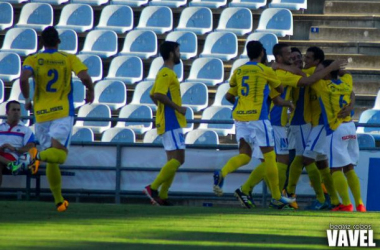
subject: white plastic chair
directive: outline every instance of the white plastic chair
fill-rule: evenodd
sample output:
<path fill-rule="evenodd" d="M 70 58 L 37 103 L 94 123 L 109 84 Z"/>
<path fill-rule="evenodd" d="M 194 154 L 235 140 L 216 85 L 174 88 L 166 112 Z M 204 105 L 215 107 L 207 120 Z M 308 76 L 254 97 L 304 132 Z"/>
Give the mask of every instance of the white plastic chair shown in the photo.
<path fill-rule="evenodd" d="M 290 36 L 293 35 L 293 18 L 292 14 L 289 9 L 273 8 L 266 8 L 262 13 L 260 17 L 258 28 L 255 32 L 260 32 L 273 33 L 279 37 L 284 37 L 288 35 Z"/>
<path fill-rule="evenodd" d="M 250 60 L 247 58 L 243 58 L 235 60 L 232 66 L 230 73 L 230 75 L 227 82 L 229 82 L 231 79 L 234 71 L 239 67 L 247 63 Z"/>
<path fill-rule="evenodd" d="M 206 108 L 208 105 L 208 90 L 207 86 L 203 83 L 199 82 L 185 82 L 180 85 L 181 94 L 182 100 L 182 105 L 186 107 L 190 108 L 195 112 L 197 112 L 201 110 Z"/>
<path fill-rule="evenodd" d="M 134 29 L 139 30 L 149 30 L 153 31 L 158 34 L 163 34 L 172 30 L 173 28 L 173 16 L 172 12 L 170 8 L 165 6 L 148 6 L 143 9 L 141 13 L 138 26 Z"/>
<path fill-rule="evenodd" d="M 193 61 L 190 71 L 189 76 L 189 78 L 185 81 L 198 82 L 202 82 L 209 86 L 213 86 L 223 82 L 224 78 L 224 66 L 222 60 L 215 58 L 198 58 Z"/>
<path fill-rule="evenodd" d="M 14 81 L 12 85 L 10 95 L 8 101 L 13 100 L 15 100 L 21 103 L 25 103 L 25 99 L 22 93 L 21 92 L 20 83 L 20 79 L 18 79 Z M 34 85 L 34 80 L 31 78 L 29 78 L 29 95 L 31 100 L 33 100 L 35 86 Z"/>
<path fill-rule="evenodd" d="M 359 118 L 359 123 L 375 124 L 379 124 L 380 122 L 380 110 L 370 109 L 369 109 L 362 112 Z M 380 140 L 380 127 L 357 127 L 356 133 L 362 133 L 371 134 L 376 140 Z"/>
<path fill-rule="evenodd" d="M 156 34 L 152 31 L 133 30 L 128 33 L 125 38 L 123 47 L 122 51 L 120 51 L 119 55 L 137 56 L 143 59 L 147 59 L 153 56 L 157 56 L 157 38 Z"/>
<path fill-rule="evenodd" d="M 4 102 L 4 94 L 5 90 L 4 83 L 0 78 L 0 103 Z"/>
<path fill-rule="evenodd" d="M 88 73 L 91 77 L 93 82 L 95 82 L 101 80 L 103 76 L 103 65 L 102 60 L 99 56 L 95 55 L 88 55 L 82 54 L 84 55 L 78 55 L 77 57 L 86 65 L 88 69 Z"/>
<path fill-rule="evenodd" d="M 230 108 L 226 107 L 215 106 L 211 106 L 203 111 L 202 118 L 200 119 L 205 120 L 228 120 L 233 121 L 232 116 L 232 112 Z M 218 135 L 222 136 L 226 136 L 229 134 L 235 134 L 235 125 L 233 124 L 222 124 L 224 123 L 217 124 L 205 123 L 201 123 L 199 127 L 199 129 L 210 129 L 215 131 Z"/>
<path fill-rule="evenodd" d="M 6 102 L 0 104 L 0 116 L 6 116 L 6 105 L 8 101 L 13 100 L 14 99 L 10 99 Z M 21 116 L 29 116 L 30 114 L 30 112 L 29 111 L 25 109 L 25 107 L 24 103 L 20 103 L 21 111 Z M 28 119 L 24 119 L 26 120 L 21 120 L 21 121 L 25 126 L 29 126 L 30 122 Z M 2 123 L 7 120 L 5 119 L 0 119 L 0 123 Z"/>
<path fill-rule="evenodd" d="M 307 0 L 272 0 L 268 7 L 271 8 L 285 8 L 291 10 L 299 10 L 303 9 L 303 10 L 307 9 Z"/>
<path fill-rule="evenodd" d="M 72 132 L 71 142 L 94 142 L 94 134 L 92 130 L 88 128 L 74 126 Z"/>
<path fill-rule="evenodd" d="M 157 129 L 155 128 L 156 129 L 152 129 L 146 132 L 143 139 L 143 143 L 150 143 L 158 145 L 162 145 L 162 137 L 157 134 Z"/>
<path fill-rule="evenodd" d="M 238 56 L 238 42 L 237 37 L 234 33 L 230 32 L 214 32 L 207 35 L 204 46 L 203 51 L 200 55 L 200 57 L 218 58 L 224 61 L 228 61 Z"/>
<path fill-rule="evenodd" d="M 122 34 L 128 31 L 133 29 L 134 19 L 134 15 L 131 7 L 122 5 L 108 5 L 103 8 L 101 14 L 98 26 L 97 25 L 96 29 L 111 30 L 119 34 Z"/>
<path fill-rule="evenodd" d="M 376 147 L 376 143 L 375 138 L 373 135 L 369 134 L 362 134 L 358 133 L 357 136 L 358 143 L 360 148 L 367 147 Z"/>
<path fill-rule="evenodd" d="M 122 81 L 126 84 L 133 84 L 138 82 L 142 80 L 143 74 L 143 65 L 142 61 L 139 57 L 135 56 L 119 56 L 112 59 L 107 77 L 103 78 L 106 80 L 118 80 Z"/>
<path fill-rule="evenodd" d="M 8 2 L 12 4 L 18 4 L 23 3 L 29 1 L 27 0 L 5 0 Z"/>
<path fill-rule="evenodd" d="M 86 93 L 86 89 L 85 87 L 80 80 L 74 79 L 72 80 L 73 92 L 73 98 L 74 108 L 79 108 L 79 107 L 84 105 L 85 103 Z"/>
<path fill-rule="evenodd" d="M 71 0 L 72 3 L 81 4 L 87 4 L 93 6 L 98 6 L 106 4 L 110 3 L 109 2 L 109 0 Z"/>
<path fill-rule="evenodd" d="M 212 12 L 209 8 L 205 7 L 186 7 L 181 13 L 181 14 L 178 26 L 175 30 L 180 31 L 189 31 L 193 32 L 198 35 L 202 35 L 211 32 L 213 28 L 213 16 Z"/>
<path fill-rule="evenodd" d="M 21 59 L 19 55 L 15 53 L 9 52 L 0 52 L 0 79 L 7 82 L 12 81 L 20 77 L 21 71 Z"/>
<path fill-rule="evenodd" d="M 102 104 L 87 104 L 80 107 L 78 113 L 78 117 L 95 118 L 111 118 L 111 112 L 110 108 L 106 105 Z M 83 127 L 91 129 L 95 134 L 99 134 L 108 129 L 112 126 L 110 121 L 82 121 L 78 120 L 75 125 L 75 126 L 79 127 Z"/>
<path fill-rule="evenodd" d="M 218 134 L 214 131 L 210 130 L 198 129 L 197 129 L 192 131 L 188 132 L 185 138 L 185 144 L 194 145 L 219 145 L 219 139 Z"/>
<path fill-rule="evenodd" d="M 57 28 L 68 29 L 72 29 L 79 33 L 84 32 L 93 28 L 94 17 L 93 10 L 91 6 L 86 4 L 66 4 L 63 8 L 61 13 L 59 22 L 56 27 Z"/>
<path fill-rule="evenodd" d="M 223 10 L 220 17 L 218 26 L 216 30 L 217 31 L 225 31 L 232 32 L 238 36 L 241 36 L 251 32 L 253 27 L 253 24 L 252 13 L 248 8 L 238 7 L 231 7 Z"/>
<path fill-rule="evenodd" d="M 122 81 L 112 80 L 103 80 L 96 83 L 94 90 L 95 93 L 94 102 L 95 103 L 105 104 L 110 107 L 111 110 L 116 110 L 126 105 L 127 99 L 127 90 L 125 85 Z"/>
<path fill-rule="evenodd" d="M 78 50 L 78 38 L 77 34 L 74 30 L 68 29 L 57 29 L 61 42 L 58 46 L 58 49 L 61 51 L 72 54 L 76 54 Z"/>
<path fill-rule="evenodd" d="M 147 78 L 146 77 L 145 81 L 155 81 L 156 77 L 157 74 L 164 64 L 163 58 L 161 57 L 156 57 L 152 62 L 150 66 L 149 72 Z M 184 73 L 183 74 L 184 68 L 182 60 L 180 60 L 180 63 L 174 66 L 174 70 L 177 76 L 179 82 L 182 82 Z"/>
<path fill-rule="evenodd" d="M 0 30 L 4 30 L 13 26 L 14 14 L 13 7 L 10 3 L 6 2 L 1 2 L 0 5 Z"/>
<path fill-rule="evenodd" d="M 265 8 L 267 3 L 267 0 L 232 0 L 229 4 L 230 7 L 244 7 L 255 10 L 261 8 Z"/>
<path fill-rule="evenodd" d="M 80 54 L 88 54 L 97 55 L 101 57 L 102 58 L 108 58 L 117 54 L 118 50 L 118 39 L 117 35 L 114 31 L 110 30 L 92 30 L 87 34 L 84 45 L 83 49 Z"/>
<path fill-rule="evenodd" d="M 232 108 L 233 106 L 231 103 L 226 100 L 225 96 L 228 91 L 230 88 L 230 87 L 229 83 L 224 83 L 220 85 L 219 85 L 216 92 L 214 102 L 212 106 L 220 106 Z"/>
<path fill-rule="evenodd" d="M 150 81 L 144 81 L 137 84 L 134 91 L 133 96 L 131 103 L 131 104 L 135 104 L 139 105 L 142 104 L 148 106 L 154 111 L 158 110 L 157 109 L 157 107 L 150 97 L 150 92 L 153 86 L 154 82 Z"/>
<path fill-rule="evenodd" d="M 376 110 L 380 109 L 380 90 L 379 90 L 376 96 L 375 103 L 373 109 L 378 109 Z"/>
<path fill-rule="evenodd" d="M 70 2 L 70 0 L 30 0 L 30 2 L 41 3 L 47 3 L 53 5 L 58 5 L 65 4 Z"/>
<path fill-rule="evenodd" d="M 119 118 L 124 118 L 145 119 L 153 119 L 153 113 L 149 106 L 144 105 L 140 105 L 130 104 L 125 106 L 121 109 L 119 114 Z M 116 126 L 117 127 L 124 127 L 132 129 L 136 134 L 142 134 L 151 129 L 152 129 L 153 123 L 151 122 L 127 122 L 119 121 Z"/>
<path fill-rule="evenodd" d="M 187 110 L 185 116 L 186 120 L 194 120 L 194 111 L 190 108 L 187 107 Z M 193 130 L 194 128 L 194 123 L 187 122 L 187 126 L 186 127 L 182 129 L 184 134 L 185 134 Z"/>
<path fill-rule="evenodd" d="M 149 5 L 154 6 L 166 6 L 172 8 L 178 8 L 187 4 L 187 0 L 151 0 L 149 4 Z"/>
<path fill-rule="evenodd" d="M 37 31 L 41 31 L 45 29 L 46 27 L 54 25 L 53 24 L 53 9 L 51 5 L 46 3 L 27 3 L 22 7 L 20 15 L 19 21 L 15 27 L 22 28 L 31 28 Z"/>
<path fill-rule="evenodd" d="M 136 138 L 135 134 L 133 130 L 128 128 L 121 128 L 115 127 L 107 130 L 103 133 L 101 140 L 103 142 L 109 142 L 128 143 L 134 143 L 136 142 Z"/>
<path fill-rule="evenodd" d="M 227 4 L 227 0 L 192 0 L 189 4 L 189 6 L 199 6 L 206 7 L 214 9 L 226 6 Z"/>
<path fill-rule="evenodd" d="M 276 35 L 272 33 L 252 33 L 247 37 L 243 52 L 241 56 L 243 58 L 248 58 L 246 46 L 249 41 L 260 41 L 263 45 L 266 50 L 268 62 L 269 62 L 276 59 L 275 58 L 273 54 L 273 46 L 278 43 L 278 39 Z"/>
<path fill-rule="evenodd" d="M 35 30 L 34 29 L 26 28 L 12 28 L 6 32 L 5 36 L 1 50 L 3 52 L 12 52 L 16 53 L 20 56 L 27 56 L 29 55 L 37 52 L 37 34 Z"/>
<path fill-rule="evenodd" d="M 186 31 L 175 31 L 171 32 L 167 35 L 165 40 L 167 41 L 171 41 L 176 42 L 180 44 L 180 50 L 181 58 L 185 60 L 192 58 L 197 56 L 198 46 L 198 41 L 197 36 L 194 32 Z"/>
<path fill-rule="evenodd" d="M 140 7 L 148 4 L 148 0 L 110 0 L 112 5 L 127 5 L 131 7 Z"/>

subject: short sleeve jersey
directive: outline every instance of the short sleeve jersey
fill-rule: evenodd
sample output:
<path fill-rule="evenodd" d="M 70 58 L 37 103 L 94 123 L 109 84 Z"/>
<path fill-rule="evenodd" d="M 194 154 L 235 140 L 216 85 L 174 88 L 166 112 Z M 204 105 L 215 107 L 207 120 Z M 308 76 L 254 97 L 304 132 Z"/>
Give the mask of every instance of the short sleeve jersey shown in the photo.
<path fill-rule="evenodd" d="M 6 143 L 16 148 L 24 147 L 27 144 L 31 142 L 35 142 L 35 138 L 33 133 L 30 128 L 27 127 L 23 124 L 21 122 L 15 126 L 12 127 L 6 122 L 0 124 L 0 145 L 6 144 Z M 15 152 L 11 151 L 4 151 L 11 154 L 17 159 L 18 155 Z"/>

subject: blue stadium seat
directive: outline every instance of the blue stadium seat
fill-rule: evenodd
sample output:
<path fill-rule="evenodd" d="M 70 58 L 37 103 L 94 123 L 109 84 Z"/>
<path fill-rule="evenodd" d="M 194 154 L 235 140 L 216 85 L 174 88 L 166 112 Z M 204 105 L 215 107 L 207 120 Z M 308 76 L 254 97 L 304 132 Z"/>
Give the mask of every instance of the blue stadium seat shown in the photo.
<path fill-rule="evenodd" d="M 106 105 L 110 107 L 111 110 L 116 110 L 126 105 L 127 99 L 127 90 L 125 85 L 122 81 L 112 80 L 103 80 L 96 83 L 94 90 L 95 94 L 94 103 L 106 104 Z"/>
<path fill-rule="evenodd" d="M 208 90 L 207 86 L 203 83 L 199 82 L 185 82 L 180 85 L 182 100 L 182 105 L 186 107 L 191 108 L 194 112 L 198 112 L 203 109 L 205 109 L 208 105 Z"/>
<path fill-rule="evenodd" d="M 95 82 L 101 80 L 103 76 L 103 65 L 102 61 L 100 57 L 96 55 L 78 55 L 78 58 L 86 65 L 88 69 L 88 73 L 91 77 L 93 82 Z"/>
<path fill-rule="evenodd" d="M 187 4 L 187 0 L 151 0 L 149 4 L 149 5 L 154 6 L 166 6 L 172 8 L 178 8 Z"/>
<path fill-rule="evenodd" d="M 307 9 L 307 0 L 271 0 L 273 1 L 269 4 L 269 8 L 285 8 L 291 10 L 296 10 Z"/>
<path fill-rule="evenodd" d="M 268 8 L 263 11 L 260 17 L 258 28 L 255 32 L 260 32 L 273 33 L 279 37 L 292 36 L 293 34 L 293 18 L 292 14 L 289 9 L 273 8 Z"/>
<path fill-rule="evenodd" d="M 238 42 L 237 37 L 234 33 L 230 32 L 214 32 L 207 35 L 204 46 L 203 51 L 200 55 L 200 57 L 218 58 L 224 61 L 227 61 L 237 57 L 238 53 Z"/>
<path fill-rule="evenodd" d="M 157 129 L 155 128 L 156 129 L 152 129 L 146 132 L 143 139 L 143 143 L 150 143 L 158 145 L 162 145 L 162 137 L 157 134 Z"/>
<path fill-rule="evenodd" d="M 224 83 L 220 85 L 219 85 L 216 92 L 214 102 L 212 106 L 220 106 L 232 108 L 233 106 L 231 103 L 226 100 L 225 96 L 229 89 L 230 88 L 229 83 Z"/>
<path fill-rule="evenodd" d="M 185 139 L 185 144 L 194 145 L 219 145 L 219 139 L 218 135 L 215 131 L 209 130 L 200 129 L 196 129 L 187 133 Z"/>
<path fill-rule="evenodd" d="M 157 107 L 154 103 L 150 97 L 150 92 L 153 86 L 154 82 L 152 81 L 144 81 L 137 84 L 134 91 L 133 96 L 131 103 L 132 104 L 138 104 L 136 105 L 142 104 L 148 106 L 154 111 L 156 111 Z"/>
<path fill-rule="evenodd" d="M 72 80 L 73 92 L 73 96 L 74 108 L 79 108 L 79 107 L 84 105 L 85 103 L 86 93 L 86 89 L 85 87 L 80 80 L 74 79 Z"/>
<path fill-rule="evenodd" d="M 209 86 L 213 86 L 223 82 L 224 78 L 224 67 L 223 63 L 220 59 L 214 58 L 196 58 L 192 64 L 190 71 L 189 76 L 186 81 L 195 82 L 202 82 Z"/>
<path fill-rule="evenodd" d="M 12 81 L 20 77 L 21 71 L 21 59 L 19 55 L 15 53 L 9 52 L 0 52 L 0 79 L 7 82 Z"/>
<path fill-rule="evenodd" d="M 113 58 L 110 65 L 108 75 L 103 79 L 108 80 L 118 80 L 122 81 L 126 84 L 133 84 L 138 82 L 142 80 L 143 74 L 143 66 L 142 61 L 139 57 L 135 56 L 118 56 Z"/>
<path fill-rule="evenodd" d="M 134 131 L 131 129 L 125 128 L 121 128 L 116 127 L 106 130 L 103 134 L 101 140 L 103 142 L 123 143 L 135 143 L 136 141 L 136 137 Z"/>
<path fill-rule="evenodd" d="M 227 0 L 192 0 L 189 4 L 189 6 L 198 6 L 212 8 L 214 9 L 226 6 L 227 4 Z"/>
<path fill-rule="evenodd" d="M 148 0 L 110 0 L 111 2 L 111 4 L 118 5 L 126 5 L 132 7 L 141 7 L 148 4 Z"/>
<path fill-rule="evenodd" d="M 87 4 L 93 6 L 98 6 L 106 4 L 108 4 L 109 0 L 71 0 L 71 3 L 80 4 Z"/>
<path fill-rule="evenodd" d="M 5 91 L 4 83 L 0 78 L 0 103 L 4 102 L 4 95 L 5 95 L 4 91 Z"/>
<path fill-rule="evenodd" d="M 92 130 L 88 128 L 74 126 L 73 129 L 72 137 L 71 138 L 71 142 L 94 142 L 94 134 Z"/>
<path fill-rule="evenodd" d="M 120 51 L 119 55 L 137 56 L 143 59 L 147 59 L 153 56 L 156 56 L 158 48 L 157 47 L 158 42 L 157 39 L 157 35 L 152 31 L 133 30 L 128 33 L 125 38 L 123 47 L 122 51 Z"/>
<path fill-rule="evenodd" d="M 186 31 L 175 31 L 171 32 L 167 35 L 165 40 L 168 41 L 172 41 L 176 42 L 180 44 L 180 50 L 181 58 L 185 60 L 192 58 L 197 56 L 198 46 L 198 41 L 197 36 L 194 32 Z"/>
<path fill-rule="evenodd" d="M 156 76 L 160 69 L 163 67 L 164 63 L 162 57 L 156 57 L 152 62 L 150 66 L 149 72 L 147 78 L 144 80 L 149 81 L 155 81 Z M 174 66 L 174 70 L 177 76 L 179 82 L 183 82 L 184 68 L 182 60 L 180 60 L 180 63 Z"/>
<path fill-rule="evenodd" d="M 138 26 L 134 29 L 139 30 L 149 30 L 153 31 L 157 34 L 163 34 L 172 30 L 173 28 L 173 16 L 172 12 L 170 8 L 165 6 L 148 6 L 143 9 L 141 13 Z"/>
<path fill-rule="evenodd" d="M 16 53 L 21 56 L 27 56 L 37 52 L 37 34 L 34 29 L 26 28 L 12 28 L 7 31 L 4 38 L 3 45 L 0 51 L 3 52 L 12 52 Z"/>
<path fill-rule="evenodd" d="M 53 5 L 58 5 L 65 4 L 70 2 L 70 0 L 30 0 L 30 2 L 41 3 L 47 3 Z"/>
<path fill-rule="evenodd" d="M 6 0 L 6 2 L 8 2 L 12 4 L 21 4 L 22 3 L 30 1 L 28 0 Z"/>
<path fill-rule="evenodd" d="M 25 99 L 22 93 L 21 92 L 20 83 L 20 79 L 18 79 L 13 82 L 10 94 L 8 101 L 13 100 L 19 101 L 21 103 L 25 103 Z M 34 92 L 34 80 L 31 78 L 29 78 L 29 86 L 30 91 L 29 93 L 31 100 L 33 100 Z"/>
<path fill-rule="evenodd" d="M 226 107 L 215 106 L 211 106 L 204 110 L 202 116 L 201 120 L 226 120 L 233 121 L 232 116 L 232 112 L 230 108 Z M 222 136 L 226 136 L 229 134 L 235 134 L 235 125 L 233 124 L 224 124 L 222 123 L 218 124 L 203 123 L 199 125 L 199 129 L 210 129 L 215 131 L 218 135 Z"/>
<path fill-rule="evenodd" d="M 212 12 L 209 8 L 205 7 L 186 7 L 181 13 L 180 19 L 177 28 L 174 30 L 181 31 L 189 31 L 193 32 L 198 35 L 202 35 L 211 32 L 213 28 L 213 16 Z"/>
<path fill-rule="evenodd" d="M 140 105 L 130 104 L 125 106 L 121 109 L 119 114 L 119 118 L 124 118 L 145 119 L 153 119 L 153 113 L 149 106 L 144 105 Z M 119 121 L 116 126 L 117 127 L 124 127 L 132 129 L 136 134 L 142 134 L 151 129 L 152 129 L 153 123 L 151 122 L 125 122 Z"/>
<path fill-rule="evenodd" d="M 4 30 L 13 26 L 14 14 L 13 7 L 10 3 L 4 2 L 0 2 L 0 30 Z"/>
<path fill-rule="evenodd" d="M 111 112 L 110 108 L 106 105 L 102 104 L 87 104 L 80 107 L 78 113 L 78 117 L 95 118 L 106 118 L 110 119 L 111 117 Z M 95 134 L 99 134 L 103 132 L 111 127 L 111 122 L 109 121 L 82 121 L 78 120 L 75 125 L 75 126 L 79 127 L 83 127 L 91 129 Z"/>
<path fill-rule="evenodd" d="M 370 109 L 362 112 L 359 118 L 359 123 L 376 124 L 380 124 L 380 110 Z M 356 132 L 358 133 L 362 133 L 371 134 L 376 140 L 380 140 L 380 127 L 358 127 Z"/>
<path fill-rule="evenodd" d="M 72 54 L 76 54 L 78 50 L 78 38 L 77 34 L 74 30 L 68 29 L 57 29 L 61 42 L 59 45 L 58 49 L 61 51 Z"/>
<path fill-rule="evenodd" d="M 241 58 L 243 59 L 239 59 L 235 60 L 232 66 L 230 73 L 230 75 L 227 81 L 228 83 L 231 80 L 233 73 L 237 68 L 243 65 L 249 61 L 249 59 L 247 58 Z"/>
<path fill-rule="evenodd" d="M 91 6 L 86 4 L 68 4 L 63 7 L 61 14 L 59 22 L 56 27 L 57 28 L 68 29 L 72 29 L 76 31 L 81 33 L 92 29 L 93 27 L 94 17 L 93 10 Z"/>
<path fill-rule="evenodd" d="M 53 9 L 51 5 L 46 3 L 27 3 L 22 7 L 19 19 L 19 21 L 15 26 L 15 27 L 20 28 L 29 28 L 33 29 L 37 31 L 41 31 L 45 29 L 46 27 L 54 25 L 53 24 Z"/>
<path fill-rule="evenodd" d="M 222 11 L 216 31 L 223 31 L 232 32 L 238 36 L 242 36 L 248 33 L 252 32 L 253 24 L 252 13 L 248 8 L 238 7 L 229 7 L 231 8 L 226 8 Z"/>
<path fill-rule="evenodd" d="M 134 21 L 134 15 L 131 7 L 127 6 L 119 5 L 108 5 L 103 8 L 101 14 L 98 26 L 97 25 L 96 29 L 111 30 L 119 34 L 122 34 L 133 29 Z"/>
<path fill-rule="evenodd" d="M 376 147 L 375 139 L 373 135 L 369 134 L 362 134 L 358 133 L 357 136 L 359 147 L 359 148 L 370 147 Z"/>
<path fill-rule="evenodd" d="M 252 33 L 247 37 L 243 52 L 241 56 L 243 58 L 248 58 L 246 46 L 249 41 L 260 41 L 263 45 L 265 49 L 266 49 L 268 62 L 275 60 L 273 53 L 273 46 L 278 43 L 278 39 L 276 35 L 272 33 Z"/>
<path fill-rule="evenodd" d="M 244 7 L 255 10 L 261 8 L 265 8 L 267 3 L 267 0 L 232 0 L 229 4 L 230 7 Z"/>
<path fill-rule="evenodd" d="M 102 58 L 108 58 L 117 54 L 118 50 L 118 39 L 117 35 L 114 31 L 110 30 L 92 30 L 87 34 L 84 45 L 83 50 L 79 53 L 84 54 L 88 54 L 97 55 L 101 57 Z"/>

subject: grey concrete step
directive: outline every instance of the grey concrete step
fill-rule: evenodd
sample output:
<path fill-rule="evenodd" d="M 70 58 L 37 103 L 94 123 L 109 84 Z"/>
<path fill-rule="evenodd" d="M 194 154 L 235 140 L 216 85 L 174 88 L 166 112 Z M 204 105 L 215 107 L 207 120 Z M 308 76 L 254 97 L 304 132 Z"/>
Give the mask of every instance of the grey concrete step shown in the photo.
<path fill-rule="evenodd" d="M 362 68 L 367 69 L 379 69 L 380 67 L 380 56 L 363 55 L 359 54 L 325 54 L 325 58 L 334 60 L 341 59 L 345 59 L 349 62 L 348 63 L 347 67 L 352 68 L 358 69 L 358 70 Z"/>
<path fill-rule="evenodd" d="M 347 13 L 358 14 L 356 13 L 363 14 L 371 14 L 378 15 L 380 12 L 380 2 L 378 1 L 337 1 L 333 0 L 333 1 L 328 0 L 326 1 L 325 2 L 324 13 Z"/>
<path fill-rule="evenodd" d="M 376 96 L 378 91 L 380 88 L 380 82 L 355 82 L 354 80 L 354 91 L 356 94 L 361 96 L 361 98 L 367 98 L 372 99 L 369 97 L 373 97 L 373 102 L 375 97 Z"/>
<path fill-rule="evenodd" d="M 335 40 L 356 41 L 380 41 L 380 30 L 376 28 L 362 28 L 342 27 L 320 26 L 311 26 L 309 34 L 309 40 L 332 40 L 337 41 Z"/>

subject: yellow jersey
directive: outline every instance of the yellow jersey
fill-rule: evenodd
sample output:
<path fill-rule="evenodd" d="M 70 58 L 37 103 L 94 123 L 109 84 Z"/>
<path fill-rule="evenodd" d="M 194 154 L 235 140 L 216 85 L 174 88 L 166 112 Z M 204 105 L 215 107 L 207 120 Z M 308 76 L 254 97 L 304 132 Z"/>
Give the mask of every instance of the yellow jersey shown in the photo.
<path fill-rule="evenodd" d="M 353 89 L 353 82 L 351 74 L 346 74 L 343 76 L 336 80 L 321 80 L 316 83 L 312 84 L 312 89 L 316 92 L 319 100 L 323 118 L 325 127 L 328 135 L 332 133 L 337 129 L 342 122 L 347 122 L 352 120 L 351 115 L 349 115 L 343 118 L 338 118 L 338 114 L 340 110 L 351 102 L 351 93 Z"/>
<path fill-rule="evenodd" d="M 249 121 L 264 120 L 268 119 L 268 106 L 267 101 L 269 95 L 272 99 L 277 95 L 275 91 L 271 93 L 270 88 L 273 89 L 279 87 L 281 83 L 280 82 L 272 68 L 268 67 L 263 64 L 255 62 L 248 62 L 235 70 L 230 81 L 230 88 L 229 93 L 237 97 L 235 103 L 232 114 L 233 118 L 238 121 Z"/>
<path fill-rule="evenodd" d="M 34 114 L 37 122 L 44 122 L 75 115 L 73 100 L 72 71 L 76 74 L 88 68 L 74 55 L 54 50 L 45 50 L 43 52 L 27 57 L 23 64 L 23 68 L 32 71 L 35 85 L 34 96 Z"/>
<path fill-rule="evenodd" d="M 322 115 L 321 110 L 320 104 L 317 95 L 317 93 L 310 87 L 309 91 L 310 99 L 310 106 L 311 118 L 311 122 L 312 126 L 322 125 L 324 124 Z M 310 67 L 312 68 L 302 70 L 308 75 L 310 75 L 314 74 L 316 67 Z"/>
<path fill-rule="evenodd" d="M 164 66 L 158 73 L 156 77 L 155 82 L 150 93 L 152 95 L 158 93 L 165 95 L 172 101 L 179 106 L 182 106 L 182 102 L 180 90 L 180 85 L 176 75 L 174 71 Z M 184 116 L 177 111 L 165 105 L 158 101 L 158 108 L 156 114 L 156 122 L 157 132 L 159 135 L 163 134 L 168 131 L 180 128 L 186 127 L 187 125 L 185 116 Z"/>

